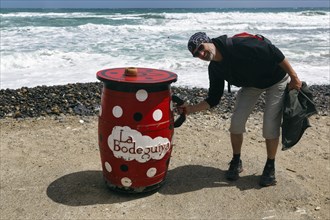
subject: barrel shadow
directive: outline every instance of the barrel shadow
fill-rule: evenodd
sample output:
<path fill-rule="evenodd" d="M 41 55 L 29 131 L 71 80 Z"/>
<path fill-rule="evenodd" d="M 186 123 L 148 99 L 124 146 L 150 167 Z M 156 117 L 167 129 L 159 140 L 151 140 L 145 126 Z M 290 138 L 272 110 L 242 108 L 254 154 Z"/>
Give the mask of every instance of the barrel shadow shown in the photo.
<path fill-rule="evenodd" d="M 132 194 L 118 193 L 110 190 L 106 185 L 103 179 L 102 171 L 84 171 L 68 174 L 57 179 L 50 184 L 47 189 L 47 196 L 55 202 L 58 203 L 70 206 L 80 206 L 100 204 L 109 204 L 120 203 L 143 198 L 151 195 L 156 192 L 167 195 L 172 195 L 195 191 L 205 188 L 222 187 L 236 187 L 241 190 L 245 190 L 257 187 L 256 180 L 257 177 L 253 175 L 242 177 L 238 182 L 227 182 L 224 177 L 224 171 L 217 168 L 201 166 L 199 165 L 186 165 L 169 170 L 167 175 L 165 184 L 159 189 L 153 192 L 137 194 Z"/>
<path fill-rule="evenodd" d="M 102 171 L 82 171 L 80 172 L 72 173 L 61 177 L 57 179 L 50 184 L 47 189 L 47 196 L 55 202 L 58 203 L 70 206 L 82 206 L 100 204 L 108 204 L 119 203 L 133 200 L 141 198 L 147 196 L 143 194 L 123 194 L 114 192 L 109 189 L 104 181 Z"/>

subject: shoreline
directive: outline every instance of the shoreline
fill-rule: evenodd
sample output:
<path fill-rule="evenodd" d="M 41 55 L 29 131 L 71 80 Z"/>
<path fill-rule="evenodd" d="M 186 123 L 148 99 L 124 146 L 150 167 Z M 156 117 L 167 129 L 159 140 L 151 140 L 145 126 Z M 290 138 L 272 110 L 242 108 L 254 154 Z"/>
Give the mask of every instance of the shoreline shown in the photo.
<path fill-rule="evenodd" d="M 103 86 L 103 82 L 93 82 L 89 83 L 78 83 L 62 85 L 48 86 L 39 86 L 30 88 L 24 87 L 17 89 L 0 89 L 0 119 L 7 118 L 25 118 L 49 116 L 63 116 L 68 115 L 89 116 L 98 115 L 101 101 L 101 91 Z M 322 116 L 329 116 L 330 85 L 312 85 L 308 87 L 313 91 L 314 102 L 318 110 L 318 114 Z M 194 87 L 181 87 L 171 86 L 172 93 L 189 103 L 197 103 L 207 97 L 207 89 Z M 223 117 L 227 117 L 234 107 L 236 92 L 228 93 L 226 88 L 224 94 L 219 105 L 208 111 L 225 114 Z M 264 104 L 263 96 L 261 96 L 256 105 L 253 113 L 260 112 Z"/>

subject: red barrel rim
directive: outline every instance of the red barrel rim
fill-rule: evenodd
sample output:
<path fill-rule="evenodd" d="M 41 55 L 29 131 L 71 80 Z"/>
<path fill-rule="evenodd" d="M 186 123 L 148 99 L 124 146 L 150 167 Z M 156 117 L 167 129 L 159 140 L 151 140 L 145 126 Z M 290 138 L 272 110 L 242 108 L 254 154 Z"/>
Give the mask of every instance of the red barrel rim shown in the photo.
<path fill-rule="evenodd" d="M 107 69 L 101 70 L 97 72 L 97 78 L 102 81 L 105 82 L 126 83 L 137 84 L 151 84 L 168 83 L 175 82 L 177 79 L 177 74 L 174 73 L 169 71 L 157 69 L 147 68 L 136 68 L 137 74 L 134 76 L 130 75 L 126 75 L 125 72 L 128 68 L 114 68 L 112 69 Z"/>

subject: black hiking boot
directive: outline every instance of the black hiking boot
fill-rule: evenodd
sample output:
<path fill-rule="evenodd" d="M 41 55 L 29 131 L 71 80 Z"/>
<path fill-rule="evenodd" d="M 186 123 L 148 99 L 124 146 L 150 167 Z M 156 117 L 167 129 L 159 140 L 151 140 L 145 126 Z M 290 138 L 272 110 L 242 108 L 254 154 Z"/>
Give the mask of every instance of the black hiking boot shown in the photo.
<path fill-rule="evenodd" d="M 266 165 L 261 176 L 259 184 L 261 185 L 259 186 L 266 187 L 276 185 L 277 182 L 275 176 L 275 168 Z"/>
<path fill-rule="evenodd" d="M 228 170 L 227 170 L 225 175 L 227 180 L 232 181 L 234 181 L 238 179 L 239 177 L 239 173 L 241 173 L 243 171 L 242 162 L 240 159 L 238 163 L 234 163 L 233 159 L 229 164 L 230 164 L 230 166 Z"/>

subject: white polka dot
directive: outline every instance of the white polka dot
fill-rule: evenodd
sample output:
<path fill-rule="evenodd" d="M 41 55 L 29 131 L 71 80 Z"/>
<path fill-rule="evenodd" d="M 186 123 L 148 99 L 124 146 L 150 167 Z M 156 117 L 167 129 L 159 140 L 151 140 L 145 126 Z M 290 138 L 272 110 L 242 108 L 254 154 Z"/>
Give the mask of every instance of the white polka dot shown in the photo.
<path fill-rule="evenodd" d="M 159 109 L 158 109 L 154 111 L 153 114 L 153 119 L 156 121 L 162 120 L 161 119 L 163 115 L 162 111 Z"/>
<path fill-rule="evenodd" d="M 131 179 L 130 179 L 126 177 L 125 177 L 121 179 L 121 182 L 123 186 L 128 187 L 132 185 L 132 183 Z"/>
<path fill-rule="evenodd" d="M 148 94 L 146 90 L 140 89 L 142 90 L 138 90 L 136 93 L 136 96 L 137 100 L 141 102 L 145 101 L 148 97 Z"/>
<path fill-rule="evenodd" d="M 106 170 L 110 173 L 112 170 L 112 169 L 111 165 L 107 162 L 105 162 L 105 166 Z"/>
<path fill-rule="evenodd" d="M 114 106 L 112 112 L 114 116 L 114 117 L 118 118 L 122 116 L 123 112 L 122 108 L 119 106 Z"/>
<path fill-rule="evenodd" d="M 154 177 L 157 171 L 157 169 L 155 168 L 151 168 L 149 169 L 148 169 L 147 173 L 146 173 L 148 177 Z"/>
<path fill-rule="evenodd" d="M 102 106 L 100 106 L 99 113 L 100 118 L 102 115 Z"/>

